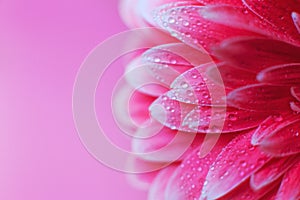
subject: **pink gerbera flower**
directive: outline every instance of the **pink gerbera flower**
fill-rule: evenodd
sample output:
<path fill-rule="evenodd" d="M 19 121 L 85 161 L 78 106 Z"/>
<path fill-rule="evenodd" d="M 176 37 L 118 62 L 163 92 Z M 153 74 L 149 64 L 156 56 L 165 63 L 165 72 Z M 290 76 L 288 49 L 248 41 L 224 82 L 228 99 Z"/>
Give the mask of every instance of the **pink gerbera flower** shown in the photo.
<path fill-rule="evenodd" d="M 161 45 L 151 48 L 135 58 L 127 68 L 127 82 L 119 92 L 115 103 L 122 108 L 130 97 L 129 111 L 136 124 L 148 124 L 147 129 L 131 126 L 127 128 L 142 138 L 151 135 L 159 130 L 158 134 L 143 140 L 133 138 L 132 145 L 133 151 L 143 153 L 155 151 L 167 146 L 161 153 L 141 157 L 133 162 L 133 167 L 176 161 L 172 164 L 158 171 L 144 174 L 135 177 L 143 187 L 149 188 L 149 199 L 161 200 L 208 199 L 273 199 L 292 200 L 300 199 L 300 106 L 300 2 L 296 0 L 197 0 L 176 1 L 172 0 L 123 0 L 122 15 L 129 26 L 134 27 L 155 26 L 161 28 L 166 32 L 156 32 L 152 39 Z M 204 155 L 201 148 L 208 141 L 207 136 L 212 136 L 222 133 L 218 141 L 208 153 Z M 126 127 L 129 123 L 128 118 L 121 113 L 116 114 Z M 149 86 L 139 87 L 147 82 L 157 83 Z M 174 143 L 169 143 L 177 136 L 181 138 Z M 179 158 L 173 157 L 179 152 L 184 152 Z M 134 88 L 135 92 L 131 95 L 130 88 Z M 211 122 L 217 122 L 212 127 Z M 217 125 L 221 121 L 221 126 Z"/>

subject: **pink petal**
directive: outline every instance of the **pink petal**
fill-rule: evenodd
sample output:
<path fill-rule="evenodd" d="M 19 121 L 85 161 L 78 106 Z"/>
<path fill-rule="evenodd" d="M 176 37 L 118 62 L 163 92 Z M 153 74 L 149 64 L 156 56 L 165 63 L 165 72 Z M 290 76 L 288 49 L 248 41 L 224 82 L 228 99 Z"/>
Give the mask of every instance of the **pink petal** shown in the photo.
<path fill-rule="evenodd" d="M 254 72 L 258 72 L 265 68 L 277 65 L 289 63 L 295 63 L 300 62 L 300 48 L 280 41 L 270 39 L 256 38 L 246 38 L 242 39 L 230 39 L 222 43 L 220 47 L 215 49 L 214 53 L 219 59 L 227 62 L 231 65 L 235 67 L 242 68 Z"/>
<path fill-rule="evenodd" d="M 256 112 L 244 110 L 241 110 L 229 107 L 225 108 L 219 107 L 210 107 L 200 106 L 195 108 L 187 115 L 182 124 L 182 126 L 186 131 L 191 132 L 217 133 L 221 131 L 223 133 L 227 133 L 241 131 L 249 129 L 256 127 L 264 120 L 270 115 L 264 112 Z"/>
<path fill-rule="evenodd" d="M 289 87 L 281 86 L 275 86 L 264 84 L 253 84 L 255 85 L 250 85 L 239 88 L 233 91 L 228 94 L 227 101 L 229 105 L 234 107 L 243 109 L 260 111 L 264 111 L 268 112 L 282 110 L 289 110 L 289 102 L 291 99 L 290 91 Z"/>
<path fill-rule="evenodd" d="M 169 85 L 162 83 L 154 77 L 149 73 L 149 68 L 152 64 L 146 64 L 142 63 L 139 57 L 134 60 L 128 65 L 125 73 L 125 77 L 129 84 L 134 88 L 145 94 L 153 96 L 159 96 L 166 92 Z"/>
<path fill-rule="evenodd" d="M 298 121 L 298 117 L 299 116 L 288 113 L 289 114 L 279 115 L 273 115 L 269 117 L 263 122 L 260 125 L 253 134 L 251 143 L 254 145 L 258 145 L 262 143 L 265 139 L 266 138 L 273 134 L 278 130 L 280 130 L 286 126 L 295 122 Z"/>
<path fill-rule="evenodd" d="M 202 6 L 187 6 L 175 7 L 172 4 L 158 8 L 154 15 L 156 23 L 161 27 L 171 33 L 171 35 L 177 38 L 187 44 L 195 48 L 210 50 L 210 47 L 214 46 L 218 44 L 225 39 L 238 35 L 241 36 L 246 35 L 250 36 L 255 34 L 255 33 L 248 31 L 230 28 L 226 26 L 214 23 L 207 20 L 201 15 L 201 11 L 205 8 Z"/>
<path fill-rule="evenodd" d="M 242 183 L 232 191 L 218 199 L 219 200 L 243 200 L 255 200 L 260 199 L 264 200 L 268 199 L 267 196 L 269 192 L 272 192 L 272 190 L 276 189 L 280 182 L 280 180 L 278 180 L 269 186 L 256 191 L 251 188 L 247 179 L 246 181 Z"/>
<path fill-rule="evenodd" d="M 209 62 L 213 61 L 212 60 L 211 56 L 207 54 L 204 49 L 198 50 L 194 49 L 187 45 L 182 43 L 169 43 L 171 44 L 160 45 L 162 46 L 157 46 L 145 52 L 143 56 L 145 61 L 155 63 L 173 65 L 171 66 L 176 65 L 184 67 L 196 66 Z M 184 72 L 183 70 L 179 70 L 179 72 Z"/>
<path fill-rule="evenodd" d="M 277 0 L 276 2 L 272 0 L 263 0 L 265 1 L 257 0 L 243 0 L 243 1 L 247 7 L 259 16 L 270 23 L 281 29 L 282 32 L 293 37 L 294 41 L 293 42 L 297 41 L 299 45 L 299 34 L 294 25 L 293 21 L 291 17 L 291 13 L 294 11 L 299 12 L 300 10 L 300 5 L 298 1 L 292 0 Z"/>
<path fill-rule="evenodd" d="M 241 5 L 243 5 L 241 1 L 242 0 L 196 0 L 202 4 L 207 5 L 212 5 L 217 4 L 215 5 L 222 4 L 227 4 L 236 6 Z"/>
<path fill-rule="evenodd" d="M 276 197 L 276 200 L 281 200 L 285 199 L 290 200 L 295 200 L 300 198 L 300 183 L 299 179 L 300 173 L 299 175 L 300 169 L 300 162 L 299 162 L 293 166 L 284 176 L 282 182 Z"/>
<path fill-rule="evenodd" d="M 184 132 L 175 131 L 161 125 L 154 121 L 149 125 L 139 129 L 136 134 L 132 141 L 132 148 L 134 153 L 139 153 L 142 159 L 157 162 L 172 162 L 176 161 L 181 160 L 197 147 L 202 144 L 205 135 L 195 134 L 188 133 Z"/>
<path fill-rule="evenodd" d="M 157 176 L 154 180 L 150 188 L 149 187 L 148 200 L 165 200 L 165 193 L 167 185 L 169 178 L 173 174 L 177 167 L 176 165 L 171 165 L 161 170 Z"/>
<path fill-rule="evenodd" d="M 214 147 L 211 152 L 204 157 L 200 158 L 200 153 L 199 148 L 197 149 L 187 157 L 177 169 L 171 177 L 168 182 L 166 193 L 166 199 L 178 200 L 193 199 L 198 199 L 203 186 L 205 182 L 205 178 L 209 169 L 209 168 L 214 161 L 217 156 L 221 151 L 224 146 L 235 136 L 233 135 L 222 135 L 219 139 L 218 143 Z"/>
<path fill-rule="evenodd" d="M 293 12 L 292 15 L 291 15 L 294 22 L 295 26 L 299 33 L 300 33 L 300 17 L 299 13 L 295 12 Z"/>
<path fill-rule="evenodd" d="M 157 170 L 155 171 L 143 173 L 127 173 L 126 176 L 127 180 L 128 178 L 129 183 L 133 185 L 133 186 L 143 190 L 148 190 L 155 177 L 156 177 L 160 170 Z M 149 168 L 149 166 L 154 168 L 155 169 L 159 169 L 159 168 L 161 165 L 143 160 L 136 157 L 129 157 L 128 160 L 127 165 L 127 169 L 131 169 L 129 170 L 133 172 L 135 171 L 140 172 L 138 171 L 143 171 L 143 169 Z"/>
<path fill-rule="evenodd" d="M 292 110 L 298 113 L 300 113 L 300 102 L 290 102 L 290 106 Z"/>
<path fill-rule="evenodd" d="M 184 119 L 187 115 L 195 106 L 196 105 L 182 103 L 175 100 L 174 100 L 168 96 L 168 92 L 154 101 L 149 108 L 151 116 L 156 120 L 162 124 L 172 129 L 173 130 L 180 130 L 185 131 L 182 127 L 181 125 Z"/>
<path fill-rule="evenodd" d="M 254 141 L 263 151 L 275 156 L 284 156 L 296 154 L 300 152 L 300 119 L 299 115 L 295 115 L 295 116 L 289 119 L 282 118 L 284 121 L 276 123 L 268 128 L 260 128 L 256 131 L 260 137 L 259 139 L 253 139 Z M 270 122 L 265 122 L 268 123 Z"/>
<path fill-rule="evenodd" d="M 280 39 L 284 39 L 288 40 L 286 34 L 282 33 L 282 31 L 260 18 L 255 14 L 250 11 L 244 7 L 234 7 L 231 5 L 218 5 L 216 6 L 207 6 L 201 10 L 201 14 L 206 19 L 214 22 L 220 24 L 234 28 L 246 30 L 258 33 L 259 34 L 271 36 L 271 37 Z"/>
<path fill-rule="evenodd" d="M 300 63 L 295 63 L 291 64 L 285 64 L 271 67 L 267 68 L 260 72 L 257 76 L 258 81 L 265 83 L 268 83 L 274 85 L 288 85 L 286 86 L 300 85 Z"/>
<path fill-rule="evenodd" d="M 203 194 L 202 198 L 212 199 L 216 199 L 223 196 L 231 191 L 247 179 L 256 171 L 264 165 L 271 158 L 257 148 L 252 146 L 250 142 L 253 132 L 253 131 L 248 132 L 248 133 L 240 135 L 236 138 L 231 141 L 222 151 L 218 156 L 216 160 L 209 170 L 208 174 L 206 178 L 207 183 L 203 189 Z"/>
<path fill-rule="evenodd" d="M 256 191 L 272 183 L 282 176 L 287 170 L 297 162 L 297 158 L 293 156 L 292 157 L 276 158 L 273 159 L 267 163 L 259 170 L 252 175 L 250 181 L 251 187 Z"/>
<path fill-rule="evenodd" d="M 246 85 L 257 83 L 256 78 L 256 74 L 242 69 L 235 68 L 226 64 L 215 64 L 217 65 L 213 65 L 207 69 L 207 74 L 209 78 L 210 79 L 219 84 L 224 84 L 226 88 L 230 88 L 233 89 Z M 220 79 L 220 74 L 222 78 L 222 80 L 220 80 Z"/>
<path fill-rule="evenodd" d="M 180 102 L 189 103 L 207 106 L 210 105 L 215 105 L 222 106 L 226 105 L 225 99 L 227 91 L 225 89 L 224 85 L 216 84 L 214 80 L 210 79 L 207 74 L 207 69 L 216 65 L 213 63 L 210 63 L 202 65 L 198 67 L 193 68 L 180 75 L 179 77 L 175 79 L 171 86 L 173 90 L 169 93 L 172 93 L 172 97 Z M 221 82 L 222 80 L 221 75 L 216 73 L 215 75 Z"/>
<path fill-rule="evenodd" d="M 116 88 L 112 98 L 112 105 L 113 113 L 115 117 L 116 121 L 121 129 L 126 132 L 131 133 L 135 132 L 138 126 L 144 123 L 149 120 L 149 115 L 148 106 L 154 101 L 153 97 L 143 94 L 137 91 L 133 88 L 127 83 L 123 80 L 120 85 L 120 86 Z"/>
<path fill-rule="evenodd" d="M 292 87 L 291 89 L 291 93 L 293 97 L 295 97 L 299 102 L 300 100 L 300 87 Z"/>

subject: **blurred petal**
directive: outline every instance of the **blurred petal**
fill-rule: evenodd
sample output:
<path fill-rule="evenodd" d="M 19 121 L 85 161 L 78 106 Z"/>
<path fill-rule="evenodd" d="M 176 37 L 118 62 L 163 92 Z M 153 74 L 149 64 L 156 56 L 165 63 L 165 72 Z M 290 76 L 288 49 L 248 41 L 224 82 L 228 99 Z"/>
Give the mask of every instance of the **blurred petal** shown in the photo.
<path fill-rule="evenodd" d="M 225 39 L 235 36 L 255 35 L 255 33 L 248 31 L 239 29 L 235 29 L 206 20 L 200 13 L 204 6 L 187 6 L 175 7 L 171 4 L 168 5 L 161 7 L 157 9 L 154 15 L 156 23 L 162 28 L 170 32 L 172 36 L 177 38 L 187 44 L 195 48 L 199 48 L 200 49 L 204 48 L 209 51 L 211 47 L 216 45 Z"/>
<path fill-rule="evenodd" d="M 291 93 L 293 97 L 295 97 L 299 102 L 300 100 L 300 87 L 292 87 L 291 89 Z"/>
<path fill-rule="evenodd" d="M 290 102 L 290 106 L 292 110 L 298 113 L 300 113 L 300 102 Z"/>
<path fill-rule="evenodd" d="M 226 88 L 228 88 L 234 89 L 245 85 L 247 85 L 257 83 L 256 78 L 256 74 L 243 69 L 235 68 L 226 64 L 218 64 L 214 65 L 210 66 L 212 67 L 208 67 L 207 72 L 208 77 L 214 81 L 214 82 L 222 85 L 223 83 Z M 222 78 L 221 80 L 220 78 L 220 74 Z"/>
<path fill-rule="evenodd" d="M 235 67 L 242 68 L 254 72 L 258 72 L 265 68 L 277 65 L 289 63 L 295 63 L 300 62 L 300 48 L 284 42 L 270 39 L 258 38 L 246 38 L 242 39 L 241 38 L 237 39 L 230 39 L 223 42 L 220 47 L 214 49 L 214 53 L 219 59 L 227 62 L 231 65 Z"/>
<path fill-rule="evenodd" d="M 300 198 L 300 183 L 299 178 L 300 174 L 300 162 L 299 162 L 293 166 L 284 176 L 282 182 L 276 197 L 276 200 L 282 200 L 284 199 L 295 200 Z"/>
<path fill-rule="evenodd" d="M 267 186 L 275 181 L 279 178 L 291 167 L 298 161 L 296 157 L 294 156 L 290 156 L 292 157 L 276 158 L 273 159 L 267 163 L 259 170 L 252 175 L 250 180 L 250 184 L 252 188 L 256 191 L 266 186 Z"/>
<path fill-rule="evenodd" d="M 239 88 L 229 93 L 227 97 L 227 101 L 229 105 L 237 108 L 250 110 L 271 112 L 274 111 L 278 111 L 289 110 L 289 103 L 291 99 L 290 91 L 289 87 L 281 86 L 274 86 L 266 84 L 253 84 L 255 85 L 250 85 Z"/>
<path fill-rule="evenodd" d="M 285 64 L 271 67 L 267 68 L 260 72 L 257 76 L 258 81 L 274 85 L 288 85 L 286 86 L 300 85 L 300 63 L 295 63 L 291 64 Z"/>
<path fill-rule="evenodd" d="M 227 4 L 236 6 L 241 5 L 243 5 L 241 0 L 196 0 L 202 4 L 207 5 L 222 4 Z"/>
<path fill-rule="evenodd" d="M 300 33 L 300 17 L 299 13 L 295 12 L 292 12 L 292 18 L 294 22 L 295 26 L 299 33 Z"/>
<path fill-rule="evenodd" d="M 185 157 L 192 151 L 200 145 L 201 145 L 203 140 L 205 136 L 204 135 L 187 133 L 183 132 L 175 131 L 161 125 L 154 121 L 149 125 L 145 127 L 138 130 L 135 136 L 132 140 L 132 146 L 133 152 L 141 154 L 142 159 L 151 161 L 156 162 L 173 162 L 179 160 L 181 160 Z M 150 153 L 153 152 L 153 154 Z"/>
<path fill-rule="evenodd" d="M 171 89 L 170 95 L 172 95 L 172 98 L 185 103 L 189 103 L 207 106 L 212 105 L 225 106 L 226 104 L 225 100 L 226 94 L 226 89 L 224 85 L 216 84 L 214 80 L 209 79 L 207 73 L 207 69 L 216 65 L 213 63 L 208 63 L 191 69 L 182 74 L 177 78 L 174 81 L 171 86 L 172 90 Z M 222 81 L 221 74 L 215 74 L 216 78 L 218 76 L 220 81 Z"/>
<path fill-rule="evenodd" d="M 259 148 L 255 147 L 250 143 L 253 131 L 248 132 L 248 133 L 240 135 L 236 138 L 231 141 L 222 151 L 218 156 L 216 160 L 209 170 L 208 174 L 206 178 L 207 183 L 203 189 L 203 198 L 207 197 L 207 199 L 216 199 L 223 196 L 231 191 L 251 176 L 251 174 L 261 168 L 266 162 L 270 160 L 270 157 L 263 153 Z"/>
<path fill-rule="evenodd" d="M 171 165 L 161 170 L 153 182 L 150 188 L 149 189 L 148 200 L 165 200 L 165 193 L 169 177 L 173 174 L 177 166 L 175 165 Z"/>
<path fill-rule="evenodd" d="M 252 139 L 252 144 L 258 145 L 262 150 L 270 154 L 277 156 L 285 156 L 295 154 L 300 152 L 300 120 L 299 115 L 295 114 L 294 115 L 286 116 L 277 118 L 271 117 L 266 120 L 256 131 Z"/>
<path fill-rule="evenodd" d="M 256 14 L 265 20 L 266 20 L 277 27 L 281 29 L 282 32 L 293 37 L 295 39 L 291 42 L 296 42 L 299 44 L 300 39 L 299 41 L 300 36 L 297 30 L 294 26 L 293 19 L 292 21 L 291 13 L 294 11 L 299 12 L 300 10 L 300 5 L 298 1 L 292 0 L 279 0 L 275 1 L 271 0 L 263 0 L 265 1 L 257 0 L 243 0 L 246 6 Z"/>
<path fill-rule="evenodd" d="M 218 143 L 214 146 L 212 150 L 204 157 L 200 159 L 200 153 L 199 148 L 190 154 L 182 163 L 176 170 L 169 180 L 166 190 L 166 199 L 176 200 L 197 199 L 199 198 L 202 188 L 205 182 L 205 178 L 209 169 L 209 168 L 214 161 L 217 156 L 221 151 L 224 146 L 235 136 L 233 135 L 222 135 L 219 139 Z"/>

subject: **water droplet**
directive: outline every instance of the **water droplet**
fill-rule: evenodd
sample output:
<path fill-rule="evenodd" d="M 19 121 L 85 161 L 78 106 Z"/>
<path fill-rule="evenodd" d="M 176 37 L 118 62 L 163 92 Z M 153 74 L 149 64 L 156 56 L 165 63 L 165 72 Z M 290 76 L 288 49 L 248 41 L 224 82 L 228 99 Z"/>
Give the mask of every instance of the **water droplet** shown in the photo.
<path fill-rule="evenodd" d="M 168 22 L 171 24 L 175 23 L 176 21 L 173 17 L 169 17 Z"/>

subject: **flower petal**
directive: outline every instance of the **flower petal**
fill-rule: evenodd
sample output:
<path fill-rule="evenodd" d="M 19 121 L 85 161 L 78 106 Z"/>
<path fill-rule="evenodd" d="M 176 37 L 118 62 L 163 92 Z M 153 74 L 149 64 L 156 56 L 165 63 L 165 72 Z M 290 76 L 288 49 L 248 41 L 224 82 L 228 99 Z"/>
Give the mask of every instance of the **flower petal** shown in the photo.
<path fill-rule="evenodd" d="M 291 93 L 293 97 L 297 99 L 299 102 L 300 100 L 300 87 L 292 87 L 291 89 Z"/>
<path fill-rule="evenodd" d="M 289 103 L 291 99 L 290 91 L 289 87 L 281 86 L 275 86 L 264 84 L 253 84 L 255 85 L 250 85 L 242 87 L 232 91 L 228 94 L 227 101 L 229 105 L 237 108 L 250 110 L 263 111 L 269 112 L 283 110 L 289 110 Z"/>
<path fill-rule="evenodd" d="M 208 63 L 191 69 L 182 74 L 177 78 L 174 81 L 171 86 L 172 89 L 170 93 L 171 93 L 173 98 L 181 102 L 202 105 L 206 106 L 211 105 L 226 106 L 225 98 L 226 100 L 226 90 L 224 86 L 220 84 L 216 84 L 214 80 L 210 79 L 207 74 L 207 69 L 216 65 L 213 63 Z M 222 80 L 221 75 L 217 71 L 215 75 L 216 80 L 218 76 L 221 83 Z"/>
<path fill-rule="evenodd" d="M 300 162 L 299 162 L 296 164 L 285 174 L 281 183 L 281 185 L 278 192 L 276 196 L 276 200 L 288 199 L 295 200 L 300 198 L 300 183 L 299 179 L 300 173 L 299 175 L 300 169 Z"/>
<path fill-rule="evenodd" d="M 250 180 L 250 184 L 252 188 L 256 191 L 270 184 L 275 181 L 279 178 L 292 166 L 298 161 L 296 157 L 295 156 L 291 156 L 291 157 L 278 158 L 274 158 L 263 166 L 263 167 L 252 175 Z"/>
<path fill-rule="evenodd" d="M 266 120 L 263 121 L 253 134 L 251 143 L 254 145 L 257 145 L 261 143 L 265 138 L 274 133 L 274 131 L 279 130 L 288 125 L 298 120 L 298 119 L 297 115 L 295 115 L 288 113 L 289 114 L 280 115 L 282 114 L 273 115 L 269 116 Z"/>
<path fill-rule="evenodd" d="M 292 12 L 292 18 L 296 28 L 300 34 L 300 17 L 299 13 L 295 12 Z"/>
<path fill-rule="evenodd" d="M 252 145 L 251 145 L 250 141 L 254 131 L 249 131 L 248 133 L 240 135 L 236 138 L 231 141 L 222 151 L 218 156 L 216 160 L 210 169 L 206 178 L 207 183 L 203 189 L 203 194 L 202 198 L 212 199 L 216 199 L 223 196 L 231 191 L 247 179 L 256 171 L 264 165 L 270 158 L 258 148 Z"/>
<path fill-rule="evenodd" d="M 223 63 L 219 64 L 213 65 L 207 69 L 207 74 L 209 78 L 210 79 L 211 79 L 216 83 L 223 85 L 223 83 L 226 88 L 230 88 L 233 89 L 246 85 L 257 83 L 256 78 L 256 74 L 245 70 L 243 69 L 236 68 Z M 221 80 L 220 78 L 220 74 L 222 78 Z"/>
<path fill-rule="evenodd" d="M 183 122 L 182 125 L 186 131 L 191 132 L 217 133 L 221 131 L 224 133 L 236 132 L 245 130 L 250 129 L 256 127 L 270 115 L 265 112 L 256 112 L 236 109 L 231 107 L 212 107 L 198 106 L 191 111 L 186 117 Z"/>
<path fill-rule="evenodd" d="M 157 96 L 161 95 L 167 91 L 168 87 L 168 85 L 161 82 L 154 77 L 149 73 L 149 69 L 151 66 L 151 64 L 146 64 L 142 63 L 139 57 L 135 59 L 127 66 L 127 68 L 125 73 L 125 77 L 129 84 L 134 88 L 147 95 L 153 96 Z"/>
<path fill-rule="evenodd" d="M 300 113 L 300 102 L 290 102 L 290 106 L 292 110 L 298 113 Z"/>
<path fill-rule="evenodd" d="M 166 127 L 161 127 L 163 126 L 154 121 L 149 125 L 139 129 L 135 136 L 132 140 L 132 148 L 134 153 L 140 154 L 142 159 L 155 162 L 172 162 L 176 161 L 181 160 L 197 147 L 202 144 L 205 135 L 199 134 L 196 135 L 194 134 L 182 132 L 172 130 Z"/>
<path fill-rule="evenodd" d="M 220 47 L 215 49 L 214 53 L 219 59 L 227 62 L 231 65 L 235 67 L 242 68 L 254 72 L 258 72 L 265 68 L 277 65 L 289 63 L 295 63 L 300 62 L 300 48 L 281 41 L 274 40 L 270 39 L 258 38 L 246 38 L 242 39 L 230 39 L 222 43 Z"/>
<path fill-rule="evenodd" d="M 285 64 L 271 67 L 267 68 L 260 72 L 257 76 L 258 81 L 274 85 L 288 85 L 286 86 L 300 85 L 300 63 L 295 63 L 291 64 Z"/>
<path fill-rule="evenodd" d="M 156 23 L 162 28 L 170 32 L 172 36 L 177 38 L 187 44 L 195 48 L 210 50 L 211 47 L 218 44 L 225 39 L 228 38 L 239 35 L 239 36 L 248 35 L 248 36 L 255 35 L 255 33 L 249 31 L 237 29 L 230 28 L 226 26 L 218 24 L 212 22 L 207 20 L 201 16 L 201 10 L 205 8 L 202 6 L 187 6 L 175 7 L 171 4 L 166 6 L 161 7 L 156 11 L 154 15 Z"/>
<path fill-rule="evenodd" d="M 287 35 L 293 36 L 295 40 L 292 42 L 298 41 L 298 45 L 299 43 L 299 34 L 294 26 L 294 25 L 293 21 L 291 17 L 291 13 L 294 11 L 299 12 L 300 10 L 300 5 L 298 1 L 292 0 L 278 0 L 275 2 L 272 0 L 263 0 L 265 1 L 257 0 L 243 0 L 246 6 L 260 17 L 281 29 L 281 31 Z"/>
<path fill-rule="evenodd" d="M 204 5 L 212 5 L 217 4 L 215 5 L 221 4 L 225 4 L 237 6 L 239 5 L 243 5 L 241 1 L 242 0 L 196 0 L 199 2 Z"/>
<path fill-rule="evenodd" d="M 204 157 L 200 157 L 200 152 L 199 148 L 195 150 L 187 157 L 185 159 L 180 166 L 176 170 L 168 182 L 166 190 L 166 199 L 178 200 L 193 199 L 198 199 L 203 186 L 205 182 L 205 178 L 209 169 L 209 168 L 214 161 L 217 156 L 221 151 L 224 146 L 235 136 L 227 134 L 220 137 L 218 142 L 208 154 Z"/>
<path fill-rule="evenodd" d="M 177 166 L 173 164 L 161 170 L 154 180 L 150 188 L 149 187 L 148 200 L 165 200 L 165 193 L 169 177 L 173 174 Z"/>
<path fill-rule="evenodd" d="M 275 156 L 284 156 L 296 154 L 300 152 L 300 119 L 299 115 L 295 115 L 289 118 L 283 118 L 281 122 L 276 122 L 268 128 L 265 128 L 266 124 L 270 124 L 272 120 L 269 119 L 259 127 L 255 134 L 260 136 L 252 138 L 252 142 L 260 147 L 263 151 Z"/>

